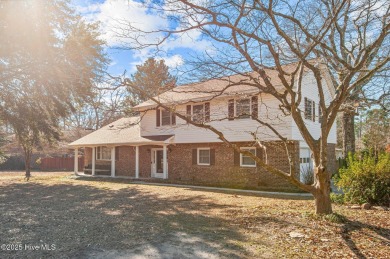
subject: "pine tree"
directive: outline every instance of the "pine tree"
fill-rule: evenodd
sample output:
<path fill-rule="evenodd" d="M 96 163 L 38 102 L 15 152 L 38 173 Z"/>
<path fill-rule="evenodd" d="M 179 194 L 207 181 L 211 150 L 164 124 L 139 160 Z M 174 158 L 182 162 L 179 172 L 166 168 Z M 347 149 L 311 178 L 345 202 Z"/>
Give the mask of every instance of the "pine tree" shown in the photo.
<path fill-rule="evenodd" d="M 145 94 L 146 92 L 154 96 L 173 88 L 176 84 L 177 78 L 173 76 L 169 73 L 169 67 L 165 64 L 164 60 L 157 60 L 153 58 L 149 58 L 141 65 L 137 65 L 137 71 L 131 77 L 131 85 L 135 85 L 138 88 L 142 89 L 142 91 L 128 86 L 128 91 L 130 94 L 128 101 L 131 106 L 138 104 L 149 99 Z"/>

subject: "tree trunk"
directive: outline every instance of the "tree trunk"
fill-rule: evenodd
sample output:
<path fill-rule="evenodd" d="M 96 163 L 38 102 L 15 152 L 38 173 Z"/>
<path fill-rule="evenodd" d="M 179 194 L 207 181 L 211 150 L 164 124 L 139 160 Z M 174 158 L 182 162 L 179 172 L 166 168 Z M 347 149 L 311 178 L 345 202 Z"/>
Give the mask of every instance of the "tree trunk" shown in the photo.
<path fill-rule="evenodd" d="M 31 176 L 31 153 L 32 152 L 28 151 L 26 152 L 25 153 L 25 178 L 28 182 Z"/>
<path fill-rule="evenodd" d="M 355 126 L 354 122 L 355 118 L 355 111 L 356 110 L 352 109 L 351 110 L 345 111 L 344 110 L 342 118 L 343 140 L 343 156 L 346 157 L 350 152 L 354 153 L 355 151 Z"/>
<path fill-rule="evenodd" d="M 314 195 L 315 199 L 315 213 L 318 214 L 330 214 L 332 213 L 332 209 L 330 195 L 330 189 L 326 191 L 320 191 Z"/>
<path fill-rule="evenodd" d="M 313 195 L 315 199 L 315 210 L 316 214 L 331 214 L 332 212 L 332 208 L 330 196 L 330 182 L 331 178 L 329 172 L 323 168 L 317 167 L 315 170 L 315 179 L 316 183 L 315 184 L 316 190 L 313 194 Z"/>

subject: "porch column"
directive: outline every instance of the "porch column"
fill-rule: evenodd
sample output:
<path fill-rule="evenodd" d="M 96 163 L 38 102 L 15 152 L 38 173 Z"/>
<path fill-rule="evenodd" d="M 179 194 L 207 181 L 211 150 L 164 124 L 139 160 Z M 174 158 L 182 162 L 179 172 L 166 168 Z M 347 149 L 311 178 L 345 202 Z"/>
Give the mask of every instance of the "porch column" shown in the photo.
<path fill-rule="evenodd" d="M 115 159 L 116 161 L 115 152 L 116 154 L 115 150 L 115 147 L 112 147 L 111 152 L 111 177 L 115 177 Z"/>
<path fill-rule="evenodd" d="M 167 146 L 165 145 L 163 145 L 163 179 L 167 179 L 168 177 L 167 159 Z"/>
<path fill-rule="evenodd" d="M 96 149 L 94 146 L 92 149 L 92 176 L 96 175 L 95 174 L 95 167 L 96 153 Z"/>
<path fill-rule="evenodd" d="M 78 148 L 75 148 L 74 155 L 74 172 L 76 176 L 78 173 Z"/>
<path fill-rule="evenodd" d="M 139 177 L 139 146 L 136 146 L 135 153 L 135 178 L 138 179 Z"/>

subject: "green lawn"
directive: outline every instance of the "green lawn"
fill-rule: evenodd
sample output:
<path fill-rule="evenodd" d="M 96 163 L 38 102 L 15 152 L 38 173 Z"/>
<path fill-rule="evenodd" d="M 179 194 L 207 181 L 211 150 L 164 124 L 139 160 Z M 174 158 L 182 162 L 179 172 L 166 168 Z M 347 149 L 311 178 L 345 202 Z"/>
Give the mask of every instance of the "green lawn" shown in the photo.
<path fill-rule="evenodd" d="M 69 173 L 35 173 L 29 182 L 24 182 L 22 173 L 2 172 L 0 178 L 1 244 L 21 244 L 24 248 L 19 251 L 0 250 L 0 258 L 46 257 L 97 258 L 117 257 L 182 258 L 286 258 L 384 258 L 390 254 L 390 212 L 378 210 L 353 210 L 346 207 L 334 206 L 334 211 L 346 217 L 344 223 L 335 223 L 312 215 L 314 201 L 271 198 L 248 195 L 184 188 L 132 184 L 127 180 L 115 181 L 107 179 L 75 178 Z M 30 250 L 31 246 L 55 245 L 55 250 Z M 298 238 L 290 238 L 290 232 L 297 232 L 305 236 Z"/>

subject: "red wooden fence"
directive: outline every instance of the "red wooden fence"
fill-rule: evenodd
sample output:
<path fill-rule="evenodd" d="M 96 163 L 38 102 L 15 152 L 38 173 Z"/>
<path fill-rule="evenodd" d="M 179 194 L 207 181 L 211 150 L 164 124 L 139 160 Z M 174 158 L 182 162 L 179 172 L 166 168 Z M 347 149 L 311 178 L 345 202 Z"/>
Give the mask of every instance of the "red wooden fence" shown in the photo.
<path fill-rule="evenodd" d="M 40 169 L 43 171 L 52 171 L 56 170 L 65 171 L 73 171 L 74 169 L 74 158 L 72 157 L 47 157 L 41 159 Z M 82 171 L 84 167 L 84 157 L 79 157 L 78 160 L 78 171 Z"/>

